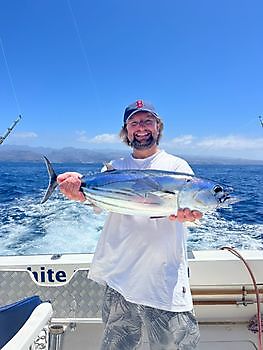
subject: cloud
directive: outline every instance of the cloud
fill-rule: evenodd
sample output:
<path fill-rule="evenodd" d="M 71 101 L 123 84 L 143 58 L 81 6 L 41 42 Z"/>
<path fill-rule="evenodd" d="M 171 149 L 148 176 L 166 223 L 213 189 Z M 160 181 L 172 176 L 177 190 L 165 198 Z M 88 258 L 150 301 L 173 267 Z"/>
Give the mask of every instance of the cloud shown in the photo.
<path fill-rule="evenodd" d="M 210 149 L 225 150 L 223 149 L 230 150 L 245 150 L 260 149 L 260 147 L 263 151 L 263 138 L 250 138 L 238 136 L 230 135 L 229 136 L 221 137 L 207 137 L 198 141 L 196 144 L 197 147 L 205 148 L 209 147 Z"/>
<path fill-rule="evenodd" d="M 262 159 L 263 151 L 263 137 L 253 137 L 255 138 L 244 136 L 236 135 L 214 136 L 200 137 L 196 137 L 192 135 L 182 135 L 169 141 L 161 142 L 161 146 L 171 151 L 181 153 L 204 155 L 215 154 L 218 156 L 243 157 L 251 159 Z"/>
<path fill-rule="evenodd" d="M 180 145 L 178 146 L 183 145 L 183 146 L 185 145 L 189 145 L 193 143 L 194 139 L 195 138 L 191 135 L 182 135 L 184 136 L 180 136 L 173 139 L 171 141 L 173 145 Z"/>
<path fill-rule="evenodd" d="M 77 137 L 77 141 L 80 142 L 86 143 L 90 141 L 89 140 L 88 136 L 87 136 L 85 131 L 76 131 Z"/>
<path fill-rule="evenodd" d="M 120 142 L 119 137 L 115 134 L 100 134 L 102 135 L 98 135 L 91 139 L 90 140 L 89 142 L 92 143 L 100 144 L 101 143 L 105 143 L 109 144 L 118 143 Z"/>
<path fill-rule="evenodd" d="M 34 132 L 16 132 L 13 136 L 14 138 L 21 139 L 29 139 L 38 138 L 38 135 Z"/>
<path fill-rule="evenodd" d="M 109 144 L 120 143 L 120 140 L 117 134 L 103 134 L 97 135 L 91 138 L 87 136 L 85 131 L 79 131 L 77 132 L 78 136 L 78 140 L 79 142 L 97 144 Z"/>
<path fill-rule="evenodd" d="M 190 134 L 181 135 L 170 140 L 166 140 L 160 143 L 164 147 L 175 147 L 183 151 L 205 151 L 203 150 L 220 151 L 249 151 L 255 150 L 258 151 L 263 150 L 263 138 L 251 138 L 242 136 L 234 135 L 217 136 L 197 137 Z M 88 137 L 85 131 L 78 131 L 77 133 L 79 142 L 93 144 L 119 144 L 120 142 L 119 136 L 116 134 L 108 134 L 106 133 L 97 135 L 93 137 Z"/>

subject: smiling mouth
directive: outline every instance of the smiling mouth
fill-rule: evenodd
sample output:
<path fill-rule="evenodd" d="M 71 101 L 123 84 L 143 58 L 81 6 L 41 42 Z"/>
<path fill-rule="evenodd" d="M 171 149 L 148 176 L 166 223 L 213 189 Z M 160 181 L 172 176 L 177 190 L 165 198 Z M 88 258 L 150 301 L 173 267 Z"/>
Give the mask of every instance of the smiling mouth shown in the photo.
<path fill-rule="evenodd" d="M 134 138 L 135 138 L 139 140 L 149 138 L 151 135 L 151 133 L 139 133 L 141 134 L 136 133 L 134 136 Z"/>

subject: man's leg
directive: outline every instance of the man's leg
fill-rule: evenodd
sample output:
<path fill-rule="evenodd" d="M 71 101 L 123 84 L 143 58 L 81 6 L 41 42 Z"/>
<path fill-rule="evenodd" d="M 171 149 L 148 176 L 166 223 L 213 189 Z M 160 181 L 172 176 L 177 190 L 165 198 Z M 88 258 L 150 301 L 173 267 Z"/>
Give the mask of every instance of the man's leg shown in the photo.
<path fill-rule="evenodd" d="M 102 341 L 101 350 L 133 350 L 137 348 L 141 342 L 142 330 L 142 321 L 137 309 L 137 305 L 126 301 L 123 296 L 116 291 L 109 287 L 106 287 L 106 289 L 102 309 L 102 318 L 105 327 Z"/>
<path fill-rule="evenodd" d="M 196 350 L 200 337 L 198 324 L 192 312 L 173 312 L 146 307 L 144 307 L 144 314 L 143 321 L 145 324 L 148 335 L 151 350 Z"/>

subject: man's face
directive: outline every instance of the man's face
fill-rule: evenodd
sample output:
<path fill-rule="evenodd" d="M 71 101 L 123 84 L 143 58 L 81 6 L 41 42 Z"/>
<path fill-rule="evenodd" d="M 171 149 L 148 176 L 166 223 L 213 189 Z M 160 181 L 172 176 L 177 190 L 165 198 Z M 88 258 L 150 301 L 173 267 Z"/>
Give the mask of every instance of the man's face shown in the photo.
<path fill-rule="evenodd" d="M 138 112 L 128 119 L 126 126 L 127 128 L 127 135 L 132 147 L 136 149 L 145 149 L 149 148 L 154 145 L 155 145 L 158 138 L 159 132 L 159 125 L 156 117 L 150 113 L 146 112 Z"/>

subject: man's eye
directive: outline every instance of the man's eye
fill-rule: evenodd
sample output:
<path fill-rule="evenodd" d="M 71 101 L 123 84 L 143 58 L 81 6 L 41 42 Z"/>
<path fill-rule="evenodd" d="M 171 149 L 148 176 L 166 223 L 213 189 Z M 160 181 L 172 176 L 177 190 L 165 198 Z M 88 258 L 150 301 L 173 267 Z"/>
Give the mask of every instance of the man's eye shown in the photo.
<path fill-rule="evenodd" d="M 144 121 L 144 123 L 146 126 L 150 126 L 153 125 L 153 121 L 150 119 L 148 119 Z"/>

